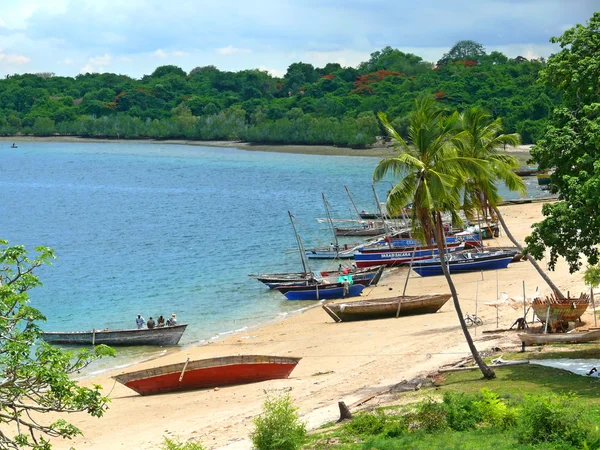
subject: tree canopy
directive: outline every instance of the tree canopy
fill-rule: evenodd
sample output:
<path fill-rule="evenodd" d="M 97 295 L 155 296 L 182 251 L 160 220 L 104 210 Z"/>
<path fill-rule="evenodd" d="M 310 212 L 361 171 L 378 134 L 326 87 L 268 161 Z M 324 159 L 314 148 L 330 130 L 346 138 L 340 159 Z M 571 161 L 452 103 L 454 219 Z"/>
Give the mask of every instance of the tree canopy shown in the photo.
<path fill-rule="evenodd" d="M 7 449 L 29 448 L 49 449 L 48 437 L 70 438 L 82 433 L 79 429 L 61 418 L 50 422 L 45 419 L 48 413 L 67 413 L 84 411 L 96 417 L 101 417 L 107 406 L 108 399 L 101 394 L 101 386 L 95 385 L 91 388 L 82 387 L 68 377 L 72 374 L 77 373 L 95 359 L 114 354 L 113 350 L 105 346 L 98 346 L 93 350 L 65 351 L 47 344 L 39 339 L 42 332 L 39 325 L 45 318 L 39 311 L 29 305 L 28 290 L 41 285 L 40 280 L 33 272 L 43 264 L 49 264 L 54 257 L 53 250 L 43 247 L 36 248 L 37 256 L 31 259 L 23 246 L 9 246 L 7 241 L 0 239 L 0 448 Z"/>
<path fill-rule="evenodd" d="M 542 168 L 554 169 L 551 179 L 551 190 L 558 194 L 560 202 L 543 206 L 544 220 L 534 225 L 533 233 L 526 239 L 528 251 L 538 259 L 542 259 L 546 247 L 550 249 L 550 267 L 554 269 L 558 256 L 565 257 L 572 272 L 581 266 L 581 256 L 585 256 L 592 265 L 598 262 L 598 246 L 600 239 L 600 129 L 600 13 L 595 13 L 585 26 L 580 24 L 566 31 L 562 36 L 552 38 L 551 42 L 559 44 L 562 50 L 549 58 L 546 68 L 541 72 L 541 79 L 547 85 L 560 91 L 563 102 L 555 110 L 543 136 L 532 151 L 532 155 Z"/>

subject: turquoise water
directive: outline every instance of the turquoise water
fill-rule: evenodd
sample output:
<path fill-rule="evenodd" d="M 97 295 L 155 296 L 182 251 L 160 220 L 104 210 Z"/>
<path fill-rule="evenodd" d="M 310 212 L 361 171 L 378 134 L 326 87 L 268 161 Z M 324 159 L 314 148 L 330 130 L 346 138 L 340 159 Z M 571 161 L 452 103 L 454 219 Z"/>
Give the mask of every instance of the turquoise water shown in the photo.
<path fill-rule="evenodd" d="M 4 142 L 0 160 L 0 237 L 31 249 L 39 244 L 54 248 L 59 260 L 39 271 L 44 286 L 31 291 L 32 303 L 47 316 L 46 331 L 133 328 L 136 314 L 141 313 L 145 318 L 176 313 L 180 322 L 190 324 L 180 344 L 187 345 L 202 342 L 217 335 L 263 323 L 302 307 L 247 277 L 247 273 L 297 271 L 301 269 L 299 256 L 291 250 L 297 245 L 287 213 L 288 209 L 298 217 L 305 244 L 327 244 L 331 241 L 326 224 L 318 224 L 314 218 L 325 216 L 321 193 L 326 195 L 336 218 L 353 218 L 353 210 L 343 186 L 348 185 L 360 209 L 375 210 L 370 180 L 378 158 L 320 156 L 241 151 L 236 149 L 136 143 L 76 143 L 22 142 L 16 150 Z M 118 364 L 157 354 L 161 349 L 120 349 Z M 530 196 L 541 196 L 534 176 Z M 379 187 L 381 199 L 388 187 L 384 184 Z"/>

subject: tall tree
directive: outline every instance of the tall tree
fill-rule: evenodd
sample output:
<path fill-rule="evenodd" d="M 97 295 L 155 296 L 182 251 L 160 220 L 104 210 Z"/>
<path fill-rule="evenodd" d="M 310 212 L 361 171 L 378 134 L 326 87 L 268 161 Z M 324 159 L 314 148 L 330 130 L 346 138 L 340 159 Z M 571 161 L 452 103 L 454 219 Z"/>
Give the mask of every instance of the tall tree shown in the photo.
<path fill-rule="evenodd" d="M 452 47 L 448 53 L 444 54 L 442 58 L 437 63 L 438 66 L 442 66 L 454 61 L 461 60 L 470 60 L 478 62 L 482 57 L 486 55 L 485 49 L 482 44 L 471 40 L 460 40 Z"/>
<path fill-rule="evenodd" d="M 498 193 L 498 184 L 503 183 L 510 190 L 526 194 L 526 188 L 521 178 L 514 173 L 512 169 L 518 168 L 518 161 L 512 156 L 499 151 L 506 146 L 517 146 L 520 142 L 519 134 L 501 134 L 502 128 L 502 123 L 500 118 L 493 120 L 490 114 L 480 108 L 475 107 L 465 110 L 459 117 L 460 128 L 463 132 L 463 139 L 457 142 L 463 156 L 487 160 L 490 168 L 488 177 L 485 172 L 478 172 L 479 178 L 472 178 L 465 183 L 465 204 L 470 205 L 483 212 L 485 217 L 489 209 L 497 216 L 506 234 L 514 245 L 523 253 L 523 247 L 511 233 L 498 207 L 498 203 L 502 200 Z M 539 265 L 532 256 L 528 255 L 526 257 L 553 291 L 558 295 L 563 296 L 561 292 Z M 467 211 L 471 208 L 467 207 Z"/>
<path fill-rule="evenodd" d="M 560 37 L 553 37 L 550 42 L 560 44 L 561 50 L 548 59 L 547 67 L 541 72 L 541 81 L 559 90 L 562 95 L 562 105 L 555 109 L 544 136 L 532 150 L 532 155 L 541 168 L 555 168 L 551 181 L 551 189 L 559 194 L 559 202 L 543 205 L 544 220 L 534 225 L 532 234 L 526 239 L 528 251 L 537 259 L 543 258 L 546 247 L 550 249 L 549 267 L 554 268 L 559 255 L 566 259 L 572 272 L 580 268 L 582 255 L 586 257 L 589 264 L 594 265 L 599 262 L 600 226 L 600 145 L 600 13 L 596 12 L 589 20 L 586 27 L 580 24 L 568 30 Z"/>
<path fill-rule="evenodd" d="M 414 234 L 430 243 L 435 239 L 441 261 L 445 260 L 445 243 L 442 219 L 442 214 L 450 214 L 455 225 L 461 222 L 459 215 L 460 206 L 460 189 L 464 186 L 464 182 L 478 172 L 487 170 L 485 161 L 458 154 L 455 141 L 459 138 L 456 132 L 457 114 L 447 117 L 437 106 L 433 98 L 424 97 L 416 101 L 416 109 L 411 115 L 408 130 L 408 141 L 404 140 L 391 125 L 384 114 L 380 112 L 379 117 L 388 134 L 392 138 L 398 155 L 381 160 L 375 170 L 373 177 L 375 182 L 382 180 L 388 173 L 400 179 L 388 194 L 386 206 L 391 215 L 397 213 L 408 204 L 412 202 L 412 225 Z M 446 264 L 441 264 L 443 272 L 451 292 L 460 325 L 470 350 L 484 377 L 488 379 L 495 378 L 495 372 L 485 364 L 474 344 L 464 319 L 457 292 Z"/>
<path fill-rule="evenodd" d="M 95 347 L 94 352 L 83 350 L 75 352 L 62 350 L 39 341 L 41 330 L 37 323 L 46 320 L 39 311 L 29 305 L 28 290 L 42 284 L 34 272 L 40 265 L 50 263 L 54 256 L 52 250 L 44 247 L 36 248 L 38 255 L 31 260 L 23 246 L 9 246 L 7 241 L 0 239 L 0 449 L 32 448 L 45 450 L 50 448 L 47 437 L 69 438 L 82 434 L 80 430 L 63 419 L 48 423 L 44 423 L 44 413 L 67 413 L 85 411 L 95 417 L 101 417 L 107 406 L 108 399 L 100 394 L 101 386 L 96 385 L 92 388 L 84 388 L 68 377 L 72 374 L 77 373 L 93 360 L 103 356 L 114 355 L 114 351 L 106 346 Z"/>

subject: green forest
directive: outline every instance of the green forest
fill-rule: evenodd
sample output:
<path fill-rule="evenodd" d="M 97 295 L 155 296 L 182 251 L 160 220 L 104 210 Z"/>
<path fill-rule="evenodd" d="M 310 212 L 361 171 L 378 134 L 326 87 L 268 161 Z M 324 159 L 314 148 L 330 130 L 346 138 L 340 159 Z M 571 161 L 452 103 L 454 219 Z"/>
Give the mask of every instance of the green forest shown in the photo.
<path fill-rule="evenodd" d="M 422 95 L 432 95 L 448 109 L 461 111 L 470 106 L 483 106 L 494 118 L 501 117 L 505 133 L 520 133 L 524 144 L 534 143 L 541 138 L 551 112 L 560 102 L 560 95 L 550 87 L 537 82 L 539 73 L 547 65 L 544 60 L 531 60 L 521 57 L 511 59 L 499 52 L 487 53 L 481 44 L 473 41 L 459 41 L 436 63 L 426 62 L 419 56 L 388 47 L 374 53 L 356 68 L 330 63 L 321 68 L 303 62 L 291 63 L 282 79 L 260 70 L 222 71 L 213 66 L 196 67 L 188 73 L 174 65 L 160 66 L 151 74 L 138 79 L 110 73 L 88 73 L 70 77 L 56 76 L 52 73 L 12 75 L 0 80 L 0 136 L 21 135 L 46 136 L 58 135 L 116 139 L 146 139 L 239 140 L 252 143 L 330 145 L 364 148 L 374 143 L 377 136 L 384 134 L 376 117 L 377 112 L 385 112 L 395 128 L 402 134 L 408 126 L 408 114 L 414 106 L 414 99 Z"/>

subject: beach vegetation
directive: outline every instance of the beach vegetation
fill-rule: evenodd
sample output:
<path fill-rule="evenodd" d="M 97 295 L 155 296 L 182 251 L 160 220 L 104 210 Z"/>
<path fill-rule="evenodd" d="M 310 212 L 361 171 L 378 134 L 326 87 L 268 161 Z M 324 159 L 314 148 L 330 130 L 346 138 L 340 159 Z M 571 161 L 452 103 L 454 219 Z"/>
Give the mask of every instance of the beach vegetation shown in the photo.
<path fill-rule="evenodd" d="M 396 156 L 383 159 L 378 163 L 373 176 L 374 183 L 380 181 L 390 174 L 397 180 L 387 197 L 386 208 L 392 214 L 398 213 L 409 204 L 413 204 L 411 222 L 413 236 L 431 245 L 435 242 L 441 260 L 445 257 L 445 242 L 443 224 L 443 215 L 447 215 L 455 228 L 463 224 L 459 211 L 473 205 L 461 204 L 461 195 L 468 180 L 475 179 L 486 179 L 492 176 L 488 162 L 475 155 L 461 154 L 459 144 L 465 145 L 466 135 L 459 129 L 460 119 L 457 113 L 447 115 L 431 95 L 417 99 L 415 111 L 411 113 L 407 141 L 391 125 L 385 114 L 380 113 L 379 117 L 397 152 Z M 442 269 L 452 295 L 454 305 L 460 325 L 472 355 L 484 377 L 490 379 L 495 377 L 495 373 L 482 359 L 475 345 L 465 322 L 457 292 L 447 266 L 442 263 Z"/>
<path fill-rule="evenodd" d="M 552 169 L 550 191 L 558 194 L 559 202 L 545 204 L 542 209 L 544 219 L 533 225 L 533 232 L 526 239 L 527 251 L 538 260 L 544 257 L 546 249 L 550 249 L 549 268 L 554 269 L 559 256 L 565 258 L 572 272 L 578 270 L 585 259 L 592 267 L 599 262 L 600 226 L 600 180 L 598 143 L 600 139 L 599 115 L 600 107 L 598 102 L 600 71 L 600 13 L 595 12 L 585 25 L 580 24 L 567 30 L 559 37 L 552 38 L 551 42 L 560 46 L 561 50 L 550 57 L 545 68 L 540 74 L 540 81 L 561 94 L 561 104 L 556 107 L 531 155 L 541 169 Z"/>
<path fill-rule="evenodd" d="M 269 397 L 265 400 L 262 414 L 254 419 L 255 430 L 251 433 L 251 438 L 253 446 L 256 450 L 293 450 L 301 448 L 305 442 L 307 434 L 306 425 L 299 418 L 298 410 L 294 405 L 288 393 L 277 397 Z"/>
<path fill-rule="evenodd" d="M 97 346 L 92 350 L 66 351 L 40 341 L 42 330 L 39 326 L 46 320 L 41 312 L 30 305 L 28 291 L 42 285 L 36 273 L 40 266 L 50 264 L 55 257 L 51 249 L 37 246 L 35 255 L 31 257 L 23 246 L 16 245 L 10 246 L 6 240 L 0 240 L 0 448 L 12 449 L 23 448 L 50 449 L 49 438 L 72 438 L 83 433 L 80 429 L 59 417 L 74 412 L 86 412 L 95 417 L 102 417 L 108 405 L 109 399 L 101 394 L 101 386 L 84 387 L 70 378 L 95 360 L 105 356 L 114 356 L 114 351 L 106 346 Z"/>
<path fill-rule="evenodd" d="M 176 439 L 172 439 L 165 437 L 163 442 L 160 448 L 162 450 L 204 450 L 205 448 L 200 443 L 191 441 L 183 442 Z"/>
<path fill-rule="evenodd" d="M 600 437 L 597 424 L 600 420 L 600 401 L 594 393 L 598 380 L 552 368 L 532 365 L 521 365 L 502 369 L 495 380 L 483 380 L 473 372 L 458 372 L 445 374 L 434 391 L 426 390 L 412 398 L 412 402 L 355 413 L 353 420 L 323 429 L 311 436 L 310 443 L 304 448 L 355 449 L 420 449 L 439 448 L 458 449 L 467 448 L 490 449 L 569 449 L 594 448 Z"/>

